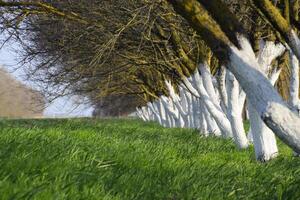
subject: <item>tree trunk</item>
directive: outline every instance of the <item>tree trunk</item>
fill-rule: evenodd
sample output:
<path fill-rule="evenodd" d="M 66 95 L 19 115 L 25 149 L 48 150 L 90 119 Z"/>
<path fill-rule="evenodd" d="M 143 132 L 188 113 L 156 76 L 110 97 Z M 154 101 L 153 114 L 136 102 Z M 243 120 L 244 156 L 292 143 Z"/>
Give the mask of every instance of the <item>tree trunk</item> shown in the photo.
<path fill-rule="evenodd" d="M 226 112 L 227 114 L 228 102 L 228 98 L 226 88 L 226 68 L 223 66 L 221 66 L 218 76 L 217 75 L 218 88 L 220 96 L 221 107 L 225 114 Z"/>
<path fill-rule="evenodd" d="M 263 122 L 253 106 L 249 103 L 248 104 L 249 114 L 250 120 L 251 132 L 255 151 L 256 159 L 263 162 L 267 161 L 277 156 L 278 152 L 276 141 L 276 138 L 275 138 L 273 133 Z"/>
<path fill-rule="evenodd" d="M 230 137 L 232 136 L 231 127 L 230 123 L 226 116 L 222 111 L 220 107 L 218 108 L 213 102 L 207 93 L 203 85 L 202 80 L 199 74 L 195 73 L 194 76 L 194 84 L 191 84 L 187 79 L 183 80 L 187 89 L 191 92 L 196 96 L 201 99 L 204 104 L 209 112 L 212 116 L 217 124 L 224 135 L 226 137 Z M 195 85 L 196 89 L 192 86 Z"/>
<path fill-rule="evenodd" d="M 291 111 L 286 104 L 279 95 L 271 84 L 261 72 L 257 70 L 259 66 L 255 59 L 255 56 L 253 52 L 250 44 L 246 38 L 239 37 L 241 38 L 239 40 L 242 47 L 242 50 L 237 49 L 236 47 L 232 47 L 232 50 L 230 58 L 232 64 L 229 68 L 234 74 L 245 91 L 248 97 L 249 102 L 254 106 L 260 117 L 273 132 L 282 140 L 291 147 L 297 152 L 300 152 L 300 131 L 298 127 L 300 123 L 300 118 Z"/>
<path fill-rule="evenodd" d="M 289 54 L 290 62 L 291 73 L 290 82 L 290 97 L 289 102 L 291 105 L 297 112 L 299 114 L 300 109 L 299 94 L 299 62 L 296 56 L 290 50 Z"/>
<path fill-rule="evenodd" d="M 248 147 L 248 142 L 245 131 L 243 126 L 243 122 L 240 109 L 239 106 L 239 85 L 232 73 L 229 73 L 227 77 L 228 77 L 228 98 L 228 117 L 229 117 L 232 129 L 233 137 L 236 144 L 239 149 L 244 149 Z"/>

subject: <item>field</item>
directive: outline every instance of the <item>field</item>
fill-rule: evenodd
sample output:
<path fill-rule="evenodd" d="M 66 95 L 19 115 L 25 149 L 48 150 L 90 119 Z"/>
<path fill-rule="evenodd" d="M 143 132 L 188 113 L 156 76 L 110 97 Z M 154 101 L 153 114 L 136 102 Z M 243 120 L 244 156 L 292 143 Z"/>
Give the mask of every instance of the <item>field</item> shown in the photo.
<path fill-rule="evenodd" d="M 122 200 L 127 199 L 168 199 L 172 200 L 183 199 L 300 199 L 300 158 L 293 157 L 289 148 L 279 142 L 280 157 L 266 164 L 257 163 L 254 158 L 253 147 L 245 151 L 237 151 L 232 141 L 210 137 L 206 138 L 200 137 L 196 130 L 176 129 L 165 129 L 154 123 L 145 123 L 141 121 L 132 119 L 105 119 L 101 120 L 83 119 L 53 119 L 49 120 L 0 120 L 0 200 L 13 199 L 62 199 L 118 199 Z"/>

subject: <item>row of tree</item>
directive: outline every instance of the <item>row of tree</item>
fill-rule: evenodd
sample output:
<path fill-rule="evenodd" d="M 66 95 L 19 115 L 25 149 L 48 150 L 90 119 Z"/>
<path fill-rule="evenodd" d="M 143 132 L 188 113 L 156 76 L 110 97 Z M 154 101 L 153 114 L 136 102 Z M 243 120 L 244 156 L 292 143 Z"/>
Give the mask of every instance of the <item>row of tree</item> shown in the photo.
<path fill-rule="evenodd" d="M 156 121 L 166 127 L 178 127 L 195 128 L 199 130 L 200 134 L 209 135 L 221 136 L 225 138 L 233 138 L 238 148 L 243 149 L 248 148 L 250 142 L 253 142 L 255 148 L 256 158 L 261 161 L 267 161 L 277 156 L 278 152 L 275 135 L 264 123 L 254 108 L 248 100 L 246 104 L 246 94 L 230 71 L 225 68 L 221 69 L 219 74 L 214 77 L 210 72 L 209 67 L 207 63 L 201 63 L 192 75 L 183 81 L 179 86 L 179 92 L 176 91 L 170 82 L 165 82 L 169 92 L 169 97 L 162 96 L 157 100 L 137 109 L 137 115 L 145 121 Z M 285 49 L 283 45 L 272 42 L 261 42 L 260 50 L 256 58 L 259 64 L 261 70 L 273 85 L 278 79 L 281 69 L 275 68 L 271 70 L 271 63 L 277 58 L 284 53 Z M 244 128 L 242 115 L 245 107 L 247 112 L 251 127 L 247 137 Z"/>
<path fill-rule="evenodd" d="M 275 134 L 297 152 L 300 152 L 299 107 L 299 66 L 300 50 L 298 34 L 299 28 L 299 0 L 248 0 L 243 1 L 233 0 L 158 0 L 152 1 L 114 0 L 106 1 L 94 0 L 82 1 L 78 0 L 62 1 L 0 1 L 1 29 L 9 38 L 17 41 L 24 47 L 21 53 L 22 63 L 26 63 L 29 77 L 38 82 L 53 96 L 69 93 L 87 97 L 93 105 L 97 105 L 106 98 L 113 102 L 124 97 L 131 100 L 123 108 L 129 110 L 137 106 L 139 115 L 146 120 L 156 120 L 165 126 L 191 127 L 200 129 L 203 134 L 213 134 L 233 138 L 239 148 L 247 148 L 249 143 L 243 128 L 242 113 L 248 111 L 251 124 L 251 134 L 253 138 L 257 159 L 265 161 L 277 156 Z"/>

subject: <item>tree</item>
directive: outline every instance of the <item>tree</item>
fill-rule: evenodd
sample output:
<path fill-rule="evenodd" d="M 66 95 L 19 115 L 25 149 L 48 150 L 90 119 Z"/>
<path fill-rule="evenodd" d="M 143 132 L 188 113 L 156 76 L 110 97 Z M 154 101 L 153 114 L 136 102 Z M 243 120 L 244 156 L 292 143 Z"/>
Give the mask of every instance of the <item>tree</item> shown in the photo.
<path fill-rule="evenodd" d="M 227 137 L 232 134 L 238 146 L 242 148 L 247 147 L 247 142 L 240 117 L 242 110 L 246 97 L 254 108 L 257 114 L 273 132 L 299 153 L 299 142 L 300 136 L 297 131 L 296 125 L 299 119 L 281 98 L 262 70 L 263 64 L 258 62 L 256 53 L 259 49 L 259 43 L 256 34 L 265 34 L 264 31 L 249 31 L 252 25 L 243 12 L 232 13 L 241 8 L 251 8 L 250 17 L 255 18 L 256 12 L 260 13 L 261 25 L 268 25 L 267 31 L 271 31 L 272 35 L 276 35 L 278 40 L 291 46 L 293 53 L 297 54 L 296 46 L 292 40 L 297 42 L 297 38 L 288 22 L 282 21 L 280 16 L 277 20 L 271 19 L 274 14 L 280 13 L 279 9 L 266 1 L 261 2 L 253 1 L 257 8 L 253 8 L 241 1 L 202 0 L 141 1 L 122 1 L 122 6 L 117 2 L 105 2 L 99 7 L 96 1 L 91 1 L 89 6 L 74 0 L 73 4 L 61 2 L 44 3 L 2 2 L 6 9 L 2 12 L 11 13 L 2 17 L 6 24 L 15 24 L 8 28 L 14 36 L 24 42 L 27 55 L 40 58 L 46 55 L 47 60 L 43 60 L 40 65 L 33 68 L 32 72 L 42 72 L 43 81 L 56 85 L 72 92 L 88 96 L 92 101 L 97 102 L 97 98 L 109 94 L 118 94 L 129 93 L 141 96 L 148 102 L 148 107 L 139 110 L 139 114 L 145 119 L 154 119 L 167 126 L 174 124 L 181 127 L 186 126 L 204 128 L 204 131 L 218 129 Z M 220 71 L 218 90 L 213 84 L 212 76 Z M 166 91 L 165 80 L 171 80 L 174 92 Z M 30 30 L 37 34 L 32 37 L 19 35 L 20 30 L 23 34 Z M 182 94 L 182 103 L 176 100 L 174 93 Z M 22 20 L 27 10 L 34 16 Z M 229 70 L 226 74 L 220 66 L 224 66 Z M 21 15 L 22 26 L 17 26 Z M 237 17 L 242 16 L 243 26 Z M 263 134 L 260 127 L 256 134 Z M 56 30 L 59 34 L 55 34 L 50 30 Z M 199 117 L 194 116 L 201 110 Z M 278 115 L 282 111 L 286 116 Z M 239 90 L 239 83 L 244 90 Z M 290 23 L 297 25 L 296 20 Z M 186 102 L 192 103 L 189 108 Z M 57 27 L 53 22 L 59 22 Z M 290 7 L 285 5 L 285 10 Z M 257 123 L 263 123 L 257 119 Z M 168 111 L 169 115 L 163 113 Z M 185 89 L 190 95 L 184 92 Z"/>
<path fill-rule="evenodd" d="M 235 76 L 247 94 L 250 102 L 255 108 L 262 119 L 271 130 L 281 139 L 297 152 L 300 152 L 300 133 L 296 125 L 300 123 L 300 118 L 295 115 L 287 106 L 263 74 L 256 70 L 258 63 L 256 62 L 254 53 L 244 30 L 229 10 L 224 6 L 222 2 L 216 0 L 208 1 L 179 1 L 174 0 L 169 1 L 177 12 L 184 16 L 194 29 L 197 30 L 198 34 L 203 36 L 208 35 L 205 40 L 210 47 L 219 59 L 226 64 L 228 68 Z"/>

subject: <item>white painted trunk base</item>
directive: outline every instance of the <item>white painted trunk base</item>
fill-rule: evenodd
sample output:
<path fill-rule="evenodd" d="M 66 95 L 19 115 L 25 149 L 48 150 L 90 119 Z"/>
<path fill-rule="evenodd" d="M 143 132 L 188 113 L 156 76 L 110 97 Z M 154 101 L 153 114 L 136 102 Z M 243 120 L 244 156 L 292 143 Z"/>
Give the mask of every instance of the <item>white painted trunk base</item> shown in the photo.
<path fill-rule="evenodd" d="M 235 75 L 248 97 L 249 102 L 253 105 L 261 118 L 272 131 L 283 141 L 297 152 L 300 153 L 300 131 L 299 126 L 300 122 L 300 118 L 291 111 L 283 100 L 266 77 L 262 73 L 257 70 L 259 66 L 256 60 L 250 44 L 247 39 L 239 37 L 242 50 L 232 47 L 232 52 L 230 58 L 232 64 L 229 68 L 231 72 Z"/>

